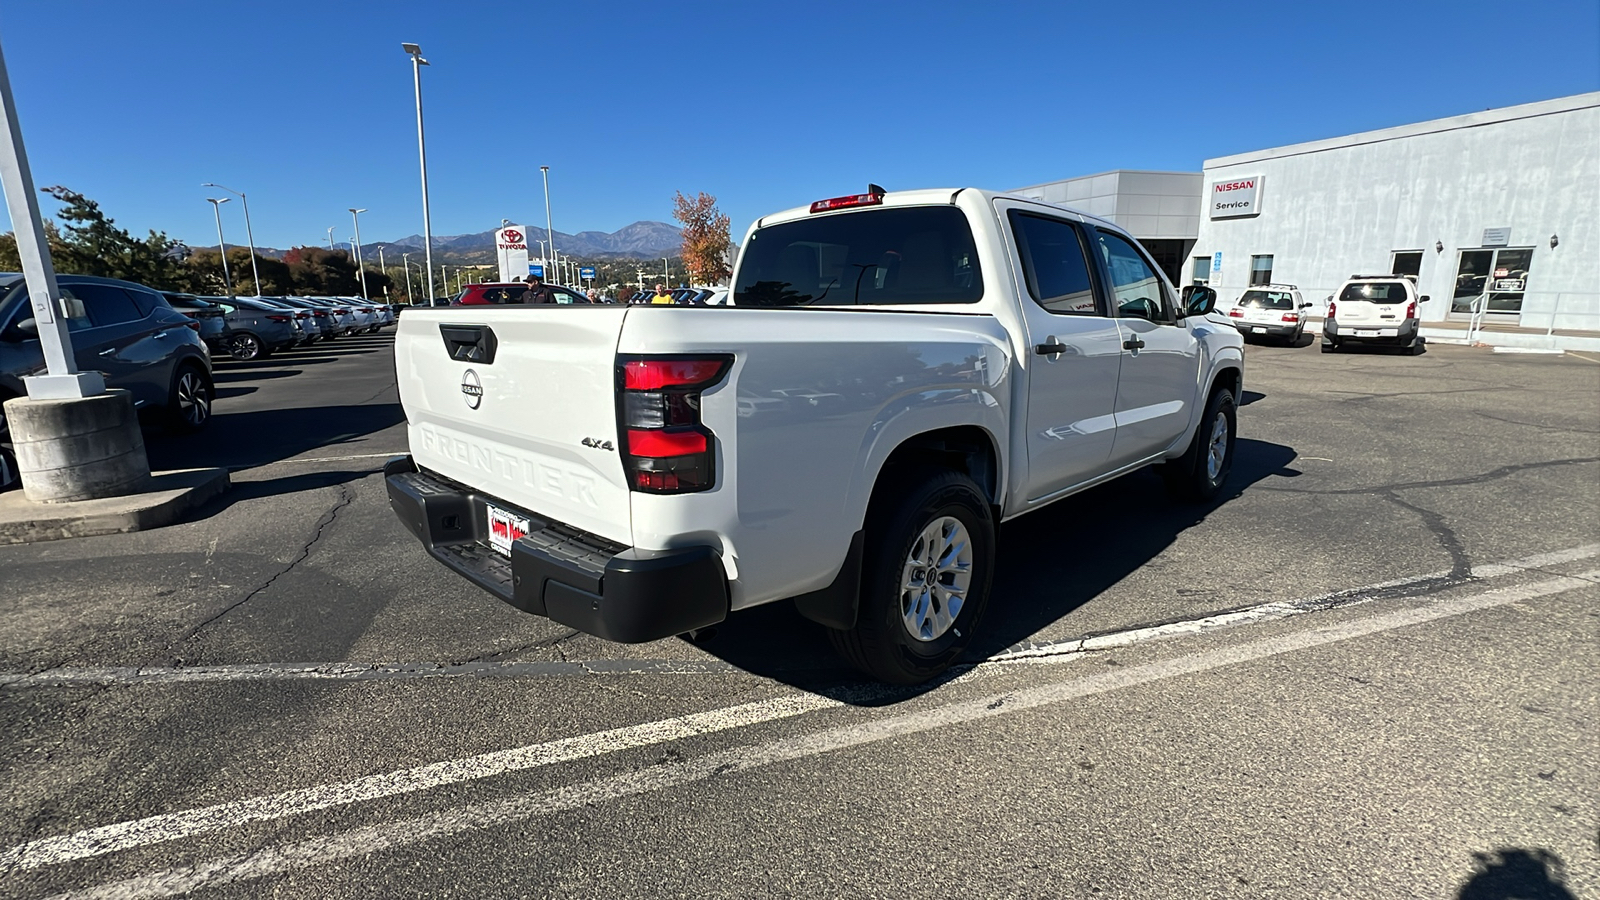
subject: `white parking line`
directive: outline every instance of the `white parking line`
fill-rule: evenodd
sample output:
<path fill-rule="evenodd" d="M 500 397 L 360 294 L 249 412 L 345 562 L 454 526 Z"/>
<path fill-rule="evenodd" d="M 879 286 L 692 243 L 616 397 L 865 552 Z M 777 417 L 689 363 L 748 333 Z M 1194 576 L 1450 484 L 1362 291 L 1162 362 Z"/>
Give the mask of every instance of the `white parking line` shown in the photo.
<path fill-rule="evenodd" d="M 388 680 L 461 677 L 544 677 L 564 675 L 675 675 L 698 676 L 743 671 L 732 664 L 714 660 L 633 659 L 586 662 L 510 661 L 447 665 L 431 662 L 380 664 L 344 662 L 258 663 L 214 666 L 66 667 L 34 673 L 0 673 L 0 689 L 292 680 Z M 1008 662 L 1098 650 L 1273 619 L 1366 600 L 1383 591 L 1448 578 L 1451 572 L 1435 572 L 1290 601 L 1277 601 L 1171 623 L 1043 643 L 1019 645 L 993 657 L 989 662 Z M 1592 544 L 1475 567 L 1469 572 L 1472 578 L 1487 579 L 1600 556 L 1600 544 Z"/>
<path fill-rule="evenodd" d="M 430 765 L 179 812 L 132 820 L 14 846 L 0 853 L 0 868 L 32 869 L 269 820 L 561 763 L 782 719 L 841 705 L 840 701 L 812 694 L 789 696 L 436 763 Z"/>
<path fill-rule="evenodd" d="M 59 897 L 98 898 L 163 898 L 378 853 L 484 828 L 503 827 L 535 818 L 827 753 L 1172 678 L 1199 673 L 1587 587 L 1594 587 L 1600 569 L 1574 576 L 1563 576 L 1222 648 L 1096 674 L 1016 692 L 955 703 L 747 747 L 732 748 L 684 761 L 492 802 L 465 805 L 424 816 L 372 826 L 126 879 Z"/>

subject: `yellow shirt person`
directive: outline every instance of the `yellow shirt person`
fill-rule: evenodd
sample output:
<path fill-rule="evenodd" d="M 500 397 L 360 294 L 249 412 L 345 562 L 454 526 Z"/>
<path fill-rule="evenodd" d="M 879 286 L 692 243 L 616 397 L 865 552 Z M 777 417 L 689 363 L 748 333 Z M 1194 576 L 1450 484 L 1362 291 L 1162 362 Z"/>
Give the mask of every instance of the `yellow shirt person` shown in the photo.
<path fill-rule="evenodd" d="M 655 284 L 655 293 L 650 299 L 650 304 L 655 305 L 669 305 L 674 303 L 674 299 L 663 284 Z"/>

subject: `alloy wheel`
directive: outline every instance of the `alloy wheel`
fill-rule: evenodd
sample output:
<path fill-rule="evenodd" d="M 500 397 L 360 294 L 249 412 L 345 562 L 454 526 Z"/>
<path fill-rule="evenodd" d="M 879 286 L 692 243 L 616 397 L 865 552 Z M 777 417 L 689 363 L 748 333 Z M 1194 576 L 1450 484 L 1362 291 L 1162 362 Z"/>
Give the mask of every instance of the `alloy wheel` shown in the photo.
<path fill-rule="evenodd" d="M 972 541 L 965 525 L 956 517 L 944 516 L 929 523 L 914 542 L 902 569 L 901 611 L 903 626 L 914 639 L 924 642 L 934 641 L 950 631 L 965 602 L 972 575 Z"/>
<path fill-rule="evenodd" d="M 1225 413 L 1219 412 L 1215 420 L 1207 448 L 1206 466 L 1208 478 L 1214 481 L 1219 477 L 1226 459 L 1228 431 L 1228 422 Z"/>

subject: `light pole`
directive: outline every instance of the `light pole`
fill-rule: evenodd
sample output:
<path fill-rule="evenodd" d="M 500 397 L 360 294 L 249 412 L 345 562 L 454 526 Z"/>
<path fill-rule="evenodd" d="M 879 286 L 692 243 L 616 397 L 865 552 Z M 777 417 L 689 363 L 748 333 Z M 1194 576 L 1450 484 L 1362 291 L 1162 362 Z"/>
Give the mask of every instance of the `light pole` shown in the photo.
<path fill-rule="evenodd" d="M 380 243 L 378 252 L 380 263 L 380 271 L 387 279 L 387 272 L 384 262 L 383 249 Z M 388 285 L 386 281 L 384 285 L 384 297 L 386 301 L 390 300 L 389 295 Z"/>
<path fill-rule="evenodd" d="M 541 165 L 540 167 L 543 178 L 544 186 L 545 202 L 547 213 L 547 238 L 549 242 L 550 250 L 552 256 L 556 255 L 556 250 L 554 242 L 551 220 L 548 178 L 549 165 Z"/>
<path fill-rule="evenodd" d="M 425 149 L 423 111 L 420 87 L 420 67 L 429 63 L 421 57 L 419 44 L 411 43 L 403 43 L 402 48 L 411 58 L 413 67 L 419 148 L 419 154 L 424 222 L 425 257 L 428 274 L 428 296 L 431 307 L 434 297 L 433 288 L 431 254 L 431 222 L 430 218 Z"/>
<path fill-rule="evenodd" d="M 334 226 L 327 227 L 328 240 L 330 247 L 330 251 L 335 250 L 335 244 L 333 236 Z"/>
<path fill-rule="evenodd" d="M 407 300 L 410 305 L 415 305 L 416 298 L 412 288 L 410 274 L 409 253 L 403 253 L 403 266 L 407 284 Z"/>
<path fill-rule="evenodd" d="M 547 265 L 545 246 L 547 242 L 543 240 L 539 240 L 535 242 L 538 243 L 540 247 L 540 262 L 542 267 Z"/>
<path fill-rule="evenodd" d="M 365 279 L 363 263 L 361 257 L 358 214 L 367 211 L 365 208 L 349 208 L 354 224 L 355 238 L 354 249 L 357 267 L 364 300 L 370 300 Z"/>
<path fill-rule="evenodd" d="M 669 290 L 671 289 L 670 278 L 669 258 L 663 258 L 664 266 L 664 278 L 666 282 L 666 286 Z"/>
<path fill-rule="evenodd" d="M 226 248 L 220 218 L 220 204 L 229 202 L 229 198 L 206 198 L 213 205 L 219 239 L 219 250 L 224 272 L 226 292 L 229 298 L 233 298 L 230 275 L 226 258 Z"/>
<path fill-rule="evenodd" d="M 248 203 L 245 193 L 236 191 L 216 183 L 203 183 L 203 187 L 214 187 L 235 195 L 241 199 L 247 226 L 247 239 L 251 256 L 252 275 L 254 283 L 256 296 L 262 296 L 262 289 L 256 262 L 253 240 L 253 232 L 248 211 Z"/>

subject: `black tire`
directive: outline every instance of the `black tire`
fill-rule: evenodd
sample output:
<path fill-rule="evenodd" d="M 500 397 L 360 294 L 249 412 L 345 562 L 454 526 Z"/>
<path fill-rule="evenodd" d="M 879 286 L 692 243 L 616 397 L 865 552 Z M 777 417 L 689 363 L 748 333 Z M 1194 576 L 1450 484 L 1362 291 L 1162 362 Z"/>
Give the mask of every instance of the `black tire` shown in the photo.
<path fill-rule="evenodd" d="M 1405 350 L 1406 355 L 1417 356 L 1422 355 L 1425 351 L 1425 342 L 1420 336 L 1414 339 L 1411 343 Z"/>
<path fill-rule="evenodd" d="M 1324 340 L 1320 346 L 1321 352 L 1326 353 L 1332 353 L 1338 351 L 1338 345 Z"/>
<path fill-rule="evenodd" d="M 0 493 L 20 485 L 20 477 L 16 459 L 10 443 L 10 434 L 3 407 L 0 407 Z M 9 398 L 4 394 L 0 394 L 0 404 Z"/>
<path fill-rule="evenodd" d="M 879 485 L 867 517 L 860 604 L 855 628 L 847 631 L 829 630 L 834 646 L 848 662 L 874 678 L 893 684 L 918 684 L 934 678 L 946 670 L 969 645 L 988 600 L 993 574 L 996 539 L 992 510 L 979 488 L 965 475 L 947 470 L 921 468 L 888 476 Z M 955 520 L 968 538 L 944 556 L 953 562 L 931 574 L 921 598 L 906 590 L 907 573 L 915 573 L 916 556 L 930 551 L 923 539 L 925 530 L 961 533 L 942 520 Z M 970 550 L 967 588 L 958 611 L 941 625 L 933 620 L 954 606 L 943 586 L 957 583 L 961 545 Z M 914 637 L 906 620 L 916 616 L 914 608 L 932 611 L 924 624 L 926 639 Z"/>
<path fill-rule="evenodd" d="M 1159 468 L 1170 492 L 1175 498 L 1190 502 L 1206 502 L 1217 496 L 1231 471 L 1236 441 L 1236 402 L 1231 391 L 1224 388 L 1214 388 L 1189 447 L 1181 457 L 1163 464 Z M 1214 466 L 1212 451 L 1218 439 L 1219 419 L 1224 429 L 1220 444 L 1221 458 Z"/>
<path fill-rule="evenodd" d="M 264 358 L 271 354 L 264 342 L 257 336 L 249 332 L 240 331 L 230 334 L 226 339 L 226 343 L 229 354 L 233 359 L 243 361 L 250 361 Z"/>
<path fill-rule="evenodd" d="M 192 362 L 185 362 L 180 364 L 175 374 L 166 409 L 167 423 L 173 430 L 182 433 L 194 433 L 203 429 L 210 419 L 215 398 L 215 390 L 211 379 L 202 367 Z"/>

